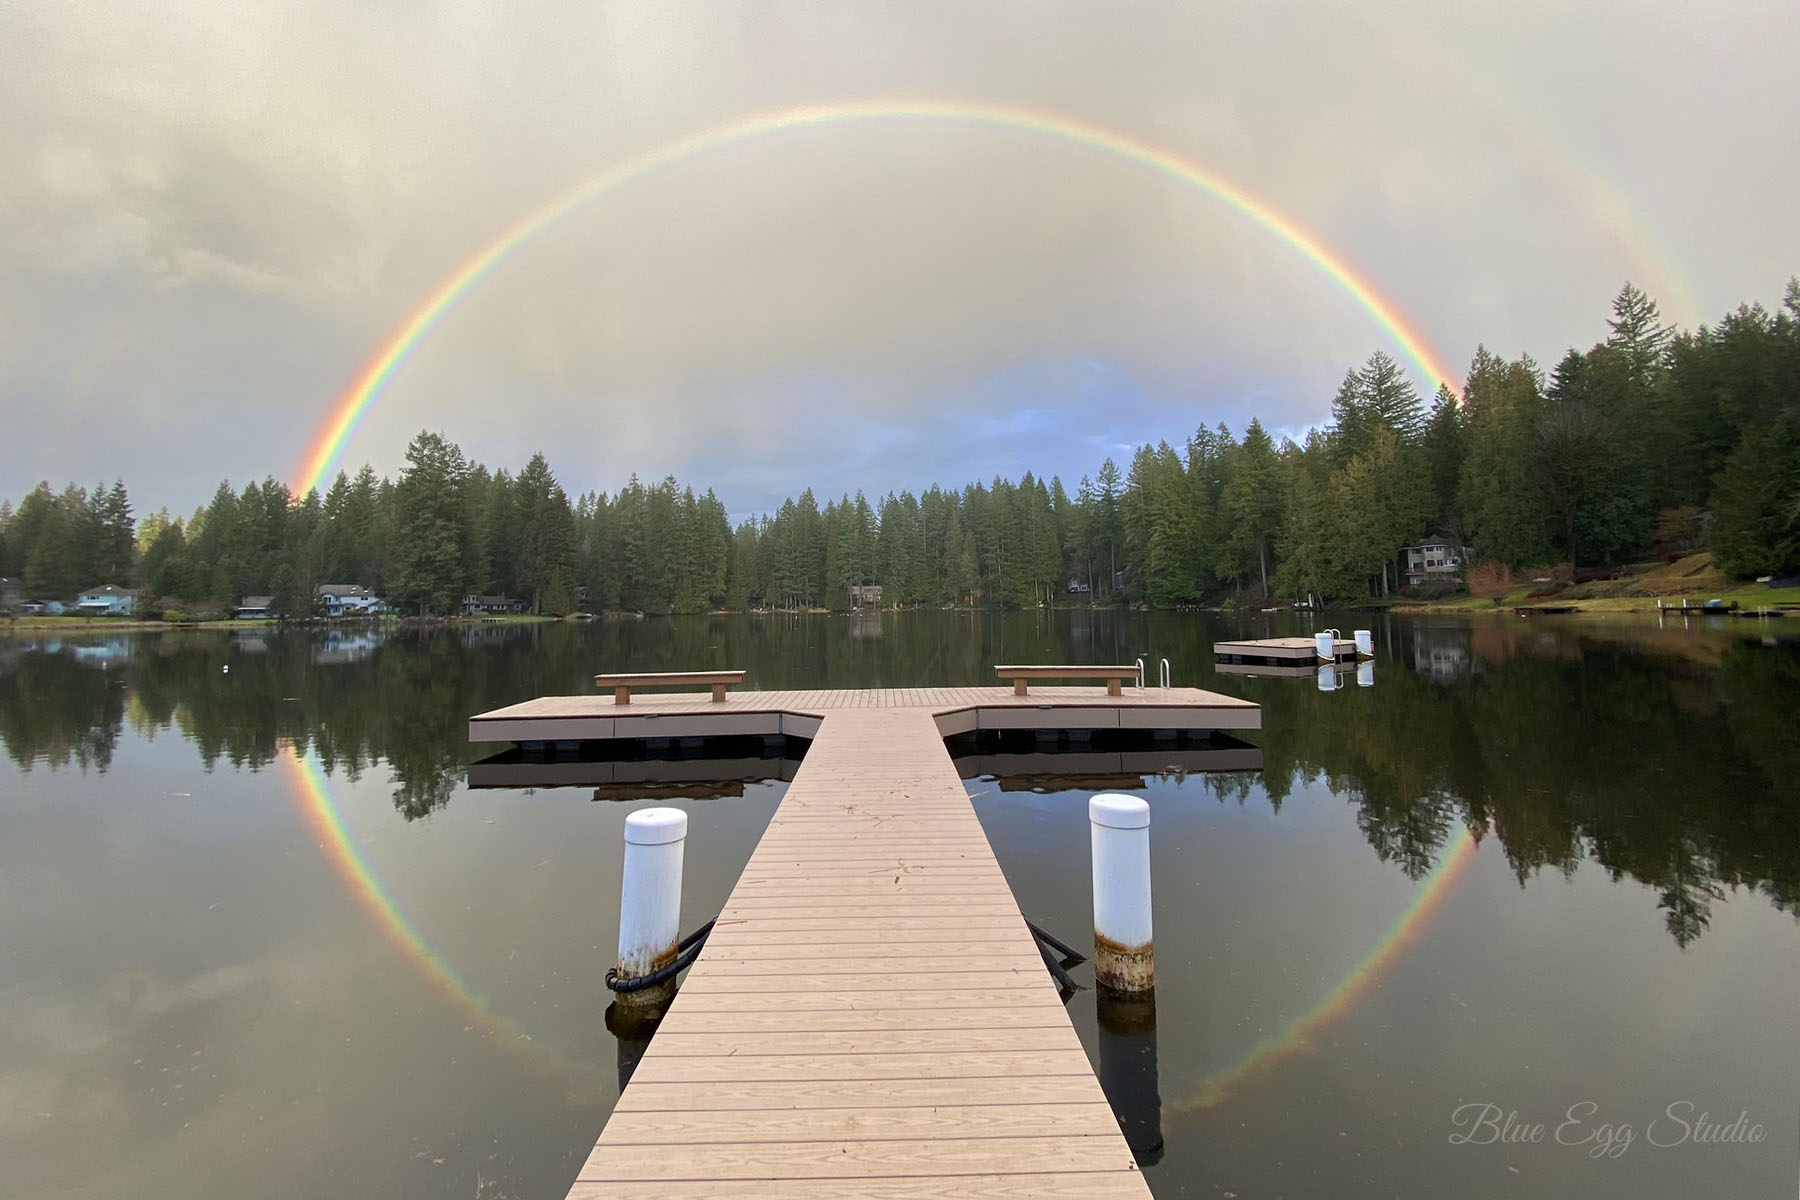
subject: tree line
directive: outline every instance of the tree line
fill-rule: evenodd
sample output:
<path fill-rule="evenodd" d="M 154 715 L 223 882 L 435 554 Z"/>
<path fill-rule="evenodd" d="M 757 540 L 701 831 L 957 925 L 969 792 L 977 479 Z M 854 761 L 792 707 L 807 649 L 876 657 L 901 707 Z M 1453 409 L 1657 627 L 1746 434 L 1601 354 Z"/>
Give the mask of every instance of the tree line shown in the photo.
<path fill-rule="evenodd" d="M 1560 563 L 1604 569 L 1655 554 L 1705 548 L 1736 578 L 1800 572 L 1800 281 L 1790 280 L 1778 310 L 1744 304 L 1712 326 L 1678 332 L 1661 320 L 1655 301 L 1628 283 L 1614 300 L 1604 342 L 1565 354 L 1551 369 L 1477 348 L 1460 394 L 1441 385 L 1428 404 L 1392 357 L 1378 350 L 1337 389 L 1329 424 L 1279 441 L 1255 418 L 1242 433 L 1202 426 L 1181 445 L 1143 445 L 1124 468 L 1109 458 L 1073 489 L 1039 476 L 820 501 L 810 490 L 734 527 L 720 498 L 669 478 L 570 497 L 540 452 L 515 474 L 484 467 L 439 433 L 420 432 L 393 480 L 367 466 L 297 498 L 277 479 L 220 488 L 187 519 L 161 511 L 134 523 L 124 485 L 35 489 L 16 506 L 0 502 L 0 575 L 19 578 L 28 597 L 57 598 L 98 583 L 133 584 L 167 607 L 227 609 L 247 595 L 274 595 L 277 612 L 304 613 L 319 582 L 363 584 L 405 613 L 449 615 L 469 593 L 519 596 L 536 612 L 844 606 L 851 585 L 881 584 L 884 604 L 1034 606 L 1068 595 L 1165 607 L 1235 598 L 1308 597 L 1341 602 L 1390 593 L 1401 584 L 1401 548 L 1432 535 L 1508 568 Z"/>

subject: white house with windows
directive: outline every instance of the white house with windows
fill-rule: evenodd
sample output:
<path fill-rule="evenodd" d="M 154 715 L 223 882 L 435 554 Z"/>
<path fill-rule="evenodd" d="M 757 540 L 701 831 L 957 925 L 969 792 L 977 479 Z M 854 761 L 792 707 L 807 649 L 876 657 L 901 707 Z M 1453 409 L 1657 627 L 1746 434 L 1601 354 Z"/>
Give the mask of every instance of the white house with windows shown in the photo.
<path fill-rule="evenodd" d="M 360 585 L 348 584 L 320 584 L 315 591 L 325 615 L 330 618 L 368 616 L 374 616 L 386 610 L 382 600 L 368 589 Z"/>
<path fill-rule="evenodd" d="M 1419 545 L 1404 547 L 1406 583 L 1411 587 L 1437 581 L 1461 582 L 1463 563 L 1466 558 L 1466 548 L 1454 547 L 1446 540 L 1433 540 Z"/>

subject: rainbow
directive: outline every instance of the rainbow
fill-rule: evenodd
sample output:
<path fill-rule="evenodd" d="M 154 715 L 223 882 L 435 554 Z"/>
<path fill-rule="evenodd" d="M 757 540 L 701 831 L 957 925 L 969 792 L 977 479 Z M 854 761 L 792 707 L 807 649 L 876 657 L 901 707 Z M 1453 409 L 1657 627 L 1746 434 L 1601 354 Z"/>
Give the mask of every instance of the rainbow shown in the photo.
<path fill-rule="evenodd" d="M 1233 1063 L 1202 1078 L 1191 1096 L 1175 1106 L 1177 1111 L 1191 1112 L 1216 1106 L 1244 1079 L 1308 1048 L 1319 1031 L 1351 1011 L 1413 945 L 1477 856 L 1477 839 L 1465 828 L 1433 869 L 1415 890 L 1409 902 L 1385 933 L 1313 1007 L 1257 1042 Z"/>
<path fill-rule="evenodd" d="M 333 799 L 327 777 L 316 758 L 305 757 L 291 748 L 276 757 L 308 826 L 334 870 L 343 879 L 353 899 L 366 912 L 381 935 L 410 959 L 439 994 L 474 1027 L 500 1035 L 500 1040 L 542 1056 L 547 1053 L 509 1019 L 496 1015 L 427 941 L 379 879 L 352 836 L 341 811 Z"/>
<path fill-rule="evenodd" d="M 1422 334 L 1347 261 L 1290 218 L 1244 188 L 1190 160 L 1104 126 L 1044 112 L 978 102 L 890 99 L 841 102 L 762 113 L 701 130 L 624 160 L 524 216 L 445 277 L 379 347 L 333 404 L 327 419 L 307 449 L 294 491 L 297 496 L 324 485 L 371 407 L 431 331 L 476 285 L 531 239 L 577 209 L 619 187 L 706 152 L 779 133 L 821 127 L 891 121 L 959 123 L 1018 131 L 1090 149 L 1136 164 L 1218 200 L 1301 255 L 1366 311 L 1433 388 L 1442 383 L 1456 390 L 1456 379 Z"/>

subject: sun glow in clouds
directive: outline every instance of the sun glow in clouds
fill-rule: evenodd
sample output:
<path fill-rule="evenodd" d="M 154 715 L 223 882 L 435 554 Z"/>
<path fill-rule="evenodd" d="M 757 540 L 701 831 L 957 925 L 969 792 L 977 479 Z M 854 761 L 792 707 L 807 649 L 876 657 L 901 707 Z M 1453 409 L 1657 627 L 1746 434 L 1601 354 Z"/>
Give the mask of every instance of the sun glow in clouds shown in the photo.
<path fill-rule="evenodd" d="M 388 337 L 334 403 L 306 453 L 295 486 L 296 495 L 326 485 L 366 413 L 423 340 L 463 297 L 522 245 L 575 210 L 617 188 L 683 160 L 715 149 L 793 130 L 881 122 L 934 122 L 1007 129 L 1090 149 L 1132 162 L 1216 199 L 1298 252 L 1366 312 L 1424 377 L 1428 389 L 1457 382 L 1421 332 L 1347 260 L 1261 198 L 1199 164 L 1115 130 L 1058 115 L 1016 107 L 957 101 L 897 99 L 844 102 L 769 112 L 714 126 L 624 160 L 519 220 L 450 273 Z"/>

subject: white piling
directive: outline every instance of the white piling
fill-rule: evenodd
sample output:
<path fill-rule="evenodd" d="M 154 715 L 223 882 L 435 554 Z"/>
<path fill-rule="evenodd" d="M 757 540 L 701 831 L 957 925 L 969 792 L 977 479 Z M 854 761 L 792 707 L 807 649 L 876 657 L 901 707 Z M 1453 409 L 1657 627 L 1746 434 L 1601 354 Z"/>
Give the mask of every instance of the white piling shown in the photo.
<path fill-rule="evenodd" d="M 1314 635 L 1315 645 L 1315 657 L 1322 662 L 1336 662 L 1336 642 L 1341 632 L 1334 628 L 1319 631 Z"/>
<path fill-rule="evenodd" d="M 1372 631 L 1368 630 L 1355 630 L 1354 637 L 1356 652 L 1359 658 L 1369 659 L 1374 657 Z"/>
<path fill-rule="evenodd" d="M 1123 992 L 1143 992 L 1154 988 L 1152 911 L 1149 845 L 1150 808 L 1144 799 L 1120 794 L 1098 794 L 1089 801 L 1095 941 L 1095 979 L 1100 986 Z"/>
<path fill-rule="evenodd" d="M 646 808 L 630 814 L 626 820 L 617 968 L 620 979 L 638 978 L 672 962 L 676 955 L 679 931 L 684 848 L 688 822 L 687 813 L 671 808 Z M 625 1007 L 654 1007 L 667 1003 L 676 992 L 673 979 L 633 992 L 618 993 L 617 1002 Z"/>

